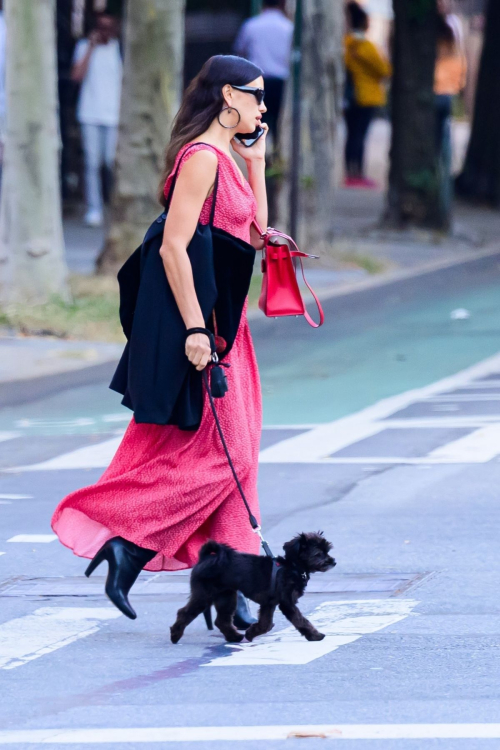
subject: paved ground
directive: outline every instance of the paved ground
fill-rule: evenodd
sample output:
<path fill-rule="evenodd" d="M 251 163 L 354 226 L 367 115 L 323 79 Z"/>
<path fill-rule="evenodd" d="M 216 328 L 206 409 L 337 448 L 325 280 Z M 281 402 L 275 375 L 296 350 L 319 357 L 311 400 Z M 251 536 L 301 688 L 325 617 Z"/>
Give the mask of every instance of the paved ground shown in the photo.
<path fill-rule="evenodd" d="M 487 251 L 500 251 L 498 239 L 498 212 L 480 207 L 456 204 L 454 208 L 452 233 L 447 239 L 433 233 L 417 231 L 403 233 L 382 231 L 379 226 L 384 207 L 388 156 L 390 140 L 390 124 L 385 120 L 378 118 L 370 128 L 366 151 L 367 173 L 379 185 L 377 190 L 342 189 L 342 158 L 344 130 L 340 123 L 337 143 L 336 178 L 337 188 L 332 205 L 336 236 L 332 256 L 323 255 L 319 260 L 305 260 L 307 280 L 320 295 L 352 290 L 358 286 L 378 283 L 383 278 L 395 278 L 406 273 L 410 275 L 422 269 L 436 267 L 479 256 Z M 81 216 L 72 216 L 65 219 L 64 228 L 68 266 L 72 272 L 90 274 L 94 271 L 95 260 L 103 244 L 105 229 L 91 229 L 83 226 Z M 468 123 L 456 121 L 453 125 L 453 170 L 457 173 L 463 160 L 468 139 Z M 306 299 L 310 297 L 299 271 L 298 280 Z M 256 271 L 259 272 L 260 254 L 256 254 Z M 242 160 L 240 166 L 245 169 Z"/>
<path fill-rule="evenodd" d="M 310 644 L 294 634 L 280 615 L 272 634 L 238 648 L 226 646 L 218 632 L 208 633 L 198 619 L 175 648 L 168 640 L 168 628 L 188 589 L 185 574 L 144 575 L 130 596 L 140 615 L 134 623 L 121 616 L 102 595 L 104 570 L 87 581 L 82 574 L 86 563 L 55 542 L 48 524 L 54 505 L 70 490 L 96 481 L 106 466 L 130 416 L 107 386 L 109 374 L 92 368 L 64 375 L 56 391 L 26 382 L 9 408 L 0 398 L 0 677 L 3 699 L 0 708 L 0 743 L 24 747 L 52 744 L 140 747 L 162 743 L 182 747 L 288 748 L 301 735 L 304 747 L 320 747 L 322 737 L 351 738 L 350 748 L 468 749 L 500 747 L 499 632 L 498 486 L 500 481 L 500 351 L 497 260 L 489 257 L 466 267 L 325 302 L 326 326 L 314 332 L 299 320 L 251 321 L 261 370 L 265 415 L 258 486 L 265 530 L 274 551 L 296 531 L 322 528 L 335 545 L 338 567 L 313 579 L 301 606 L 328 635 L 320 644 Z"/>

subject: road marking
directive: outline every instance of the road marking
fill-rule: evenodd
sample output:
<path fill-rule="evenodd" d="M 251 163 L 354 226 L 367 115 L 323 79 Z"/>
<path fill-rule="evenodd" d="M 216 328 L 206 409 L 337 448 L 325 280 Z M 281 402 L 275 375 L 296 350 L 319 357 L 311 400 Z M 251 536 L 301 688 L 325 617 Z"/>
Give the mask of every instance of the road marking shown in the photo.
<path fill-rule="evenodd" d="M 21 433 L 17 432 L 9 431 L 0 431 L 0 442 L 7 441 L 19 437 Z"/>
<path fill-rule="evenodd" d="M 463 463 L 483 463 L 486 459 L 478 458 L 475 460 L 468 459 L 467 461 L 458 460 L 454 458 L 431 458 L 427 456 L 412 458 L 388 456 L 389 457 L 371 456 L 365 456 L 361 457 L 344 457 L 340 458 L 332 457 L 328 457 L 320 460 L 307 462 L 316 464 L 359 465 L 435 465 L 441 465 Z"/>
<path fill-rule="evenodd" d="M 500 419 L 499 415 L 480 415 L 474 416 L 460 415 L 456 416 L 440 415 L 439 416 L 417 417 L 412 417 L 397 419 L 384 419 L 383 425 L 388 428 L 409 429 L 428 427 L 442 428 L 449 427 L 481 427 L 490 423 L 498 423 Z"/>
<path fill-rule="evenodd" d="M 96 421 L 94 418 L 88 417 L 80 417 L 68 420 L 52 419 L 32 419 L 26 418 L 18 420 L 14 423 L 18 427 L 25 428 L 34 426 L 37 427 L 75 427 L 95 425 Z"/>
<path fill-rule="evenodd" d="M 331 454 L 385 428 L 384 420 L 414 403 L 460 387 L 477 379 L 500 371 L 500 355 L 495 355 L 454 375 L 426 386 L 384 399 L 356 413 L 325 424 L 302 434 L 288 438 L 261 451 L 258 461 L 265 463 L 371 463 L 371 458 L 358 461 L 349 461 L 345 459 L 332 460 Z M 423 459 L 398 461 L 402 463 L 420 463 Z M 392 463 L 377 458 L 373 463 Z"/>
<path fill-rule="evenodd" d="M 320 604 L 308 617 L 318 630 L 326 634 L 325 640 L 314 642 L 307 642 L 292 625 L 276 633 L 272 632 L 255 640 L 255 642 L 240 644 L 225 644 L 228 651 L 226 656 L 216 657 L 202 667 L 222 667 L 268 665 L 301 665 L 306 664 L 360 638 L 363 635 L 375 632 L 406 618 L 418 603 L 412 600 L 354 600 L 327 602 Z"/>
<path fill-rule="evenodd" d="M 228 742 L 289 739 L 302 738 L 318 738 L 335 740 L 454 739 L 500 739 L 500 724 L 457 724 L 354 724 L 235 726 L 108 728 L 41 729 L 37 730 L 0 730 L 0 744 L 114 744 L 184 742 Z"/>
<path fill-rule="evenodd" d="M 7 472 L 15 472 L 70 469 L 101 468 L 106 468 L 111 461 L 122 439 L 122 435 L 94 445 L 87 446 L 61 455 L 43 462 L 26 466 L 22 466 L 3 470 Z"/>
<path fill-rule="evenodd" d="M 500 379 L 491 379 L 483 381 L 478 380 L 471 383 L 462 385 L 461 388 L 468 389 L 472 388 L 475 389 L 482 389 L 486 390 L 491 389 L 500 389 Z"/>
<path fill-rule="evenodd" d="M 127 413 L 121 413 L 107 414 L 102 416 L 102 421 L 110 423 L 119 422 L 130 422 L 132 417 L 131 411 Z"/>
<path fill-rule="evenodd" d="M 455 394 L 451 393 L 432 397 L 426 400 L 431 404 L 442 403 L 478 402 L 489 401 L 500 401 L 500 393 L 463 394 Z"/>
<path fill-rule="evenodd" d="M 77 640 L 97 632 L 102 622 L 120 617 L 121 613 L 114 608 L 77 608 L 47 607 L 36 610 L 33 614 L 8 621 L 0 624 L 0 669 L 12 669 L 23 665 L 28 662 L 59 649 Z"/>
<path fill-rule="evenodd" d="M 56 540 L 58 536 L 50 534 L 20 534 L 12 537 L 6 540 L 7 542 L 18 543 L 50 543 Z"/>
<path fill-rule="evenodd" d="M 300 428 L 304 430 L 301 434 L 290 437 L 262 450 L 259 455 L 259 463 L 300 463 L 387 464 L 456 463 L 454 459 L 433 456 L 407 459 L 401 457 L 375 458 L 368 457 L 338 458 L 331 455 L 338 451 L 393 426 L 415 427 L 419 420 L 389 419 L 396 413 L 416 402 L 425 401 L 438 409 L 440 405 L 430 400 L 442 394 L 442 399 L 455 399 L 448 392 L 461 387 L 474 386 L 480 378 L 500 372 L 500 355 L 496 355 L 456 374 L 426 386 L 384 399 L 356 413 L 328 423 L 316 425 L 279 425 L 274 428 L 293 429 Z M 33 471 L 104 468 L 108 467 L 122 439 L 123 431 L 118 436 L 94 445 L 84 447 L 37 464 L 4 469 L 3 473 Z M 436 417 L 426 418 L 427 424 L 448 424 L 479 425 L 500 423 L 500 417 L 479 416 L 443 417 L 443 423 Z M 442 404 L 440 408 L 445 408 L 447 404 Z M 453 408 L 453 404 L 448 404 L 448 408 Z"/>
<path fill-rule="evenodd" d="M 441 459 L 456 463 L 465 463 L 486 462 L 491 460 L 497 456 L 500 452 L 500 423 L 488 425 L 476 430 L 469 434 L 436 449 L 429 453 L 427 458 L 432 459 Z"/>
<path fill-rule="evenodd" d="M 4 555 L 7 553 L 3 552 L 0 552 L 0 556 Z"/>
<path fill-rule="evenodd" d="M 12 494 L 6 494 L 2 493 L 0 496 L 1 499 L 10 500 L 33 499 L 33 495 Z"/>
<path fill-rule="evenodd" d="M 321 423 L 305 423 L 301 424 L 278 424 L 262 425 L 262 430 L 306 430 L 315 428 L 321 426 Z"/>

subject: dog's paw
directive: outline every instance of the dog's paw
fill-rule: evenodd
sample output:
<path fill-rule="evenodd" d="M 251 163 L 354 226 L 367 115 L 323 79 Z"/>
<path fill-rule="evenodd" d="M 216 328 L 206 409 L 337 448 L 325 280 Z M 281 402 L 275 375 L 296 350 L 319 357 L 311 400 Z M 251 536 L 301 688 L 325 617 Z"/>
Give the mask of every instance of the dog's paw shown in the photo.
<path fill-rule="evenodd" d="M 320 641 L 324 639 L 325 638 L 325 634 L 317 632 L 313 632 L 315 633 L 310 633 L 305 635 L 306 639 L 309 641 Z"/>
<path fill-rule="evenodd" d="M 171 640 L 172 644 L 177 644 L 182 636 L 182 631 L 180 631 L 176 629 L 175 630 L 173 626 L 170 628 Z"/>
<path fill-rule="evenodd" d="M 234 643 L 239 643 L 244 639 L 245 635 L 241 633 L 236 633 L 233 635 L 226 635 L 225 637 L 227 642 Z"/>
<path fill-rule="evenodd" d="M 247 630 L 245 633 L 245 637 L 247 641 L 251 642 L 252 641 L 254 637 L 251 627 L 247 629 Z"/>

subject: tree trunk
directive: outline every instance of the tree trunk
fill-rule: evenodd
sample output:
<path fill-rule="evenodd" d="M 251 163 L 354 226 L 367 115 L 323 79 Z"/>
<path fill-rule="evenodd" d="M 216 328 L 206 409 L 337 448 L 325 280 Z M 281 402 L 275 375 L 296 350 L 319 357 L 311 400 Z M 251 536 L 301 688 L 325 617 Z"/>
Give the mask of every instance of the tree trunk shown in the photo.
<path fill-rule="evenodd" d="M 44 303 L 53 293 L 68 299 L 67 282 L 67 269 L 64 255 L 59 174 L 59 157 L 60 143 L 57 114 L 55 24 L 55 0 L 5 0 L 5 10 L 7 30 L 6 101 L 7 123 L 0 207 L 0 298 L 3 303 L 15 302 Z"/>
<path fill-rule="evenodd" d="M 447 229 L 449 224 L 448 207 L 443 199 L 442 181 L 450 177 L 440 173 L 436 143 L 436 118 L 433 88 L 436 51 L 436 0 L 392 0 L 395 14 L 393 48 L 393 58 L 394 72 L 392 84 L 392 136 L 390 162 L 388 204 L 385 218 L 388 224 L 398 227 L 410 225 L 433 229 Z"/>
<path fill-rule="evenodd" d="M 342 39 L 344 23 L 344 0 L 308 0 L 302 4 L 304 9 L 303 28 L 301 102 L 302 115 L 299 216 L 299 241 L 305 245 L 314 246 L 316 250 L 329 252 L 333 238 L 333 207 L 335 183 L 335 143 L 338 117 L 341 102 L 343 82 Z M 279 208 L 279 226 L 289 226 L 289 198 L 290 194 L 289 173 L 291 146 L 291 131 L 292 101 L 290 80 L 287 90 L 282 125 L 282 151 L 284 163 L 284 182 L 280 191 Z"/>
<path fill-rule="evenodd" d="M 110 225 L 104 248 L 97 262 L 98 272 L 114 272 L 141 243 L 146 230 L 159 211 L 156 194 L 163 167 L 163 159 L 172 121 L 179 107 L 183 76 L 184 24 L 185 0 L 128 0 L 126 14 L 124 69 L 119 132 Z"/>
<path fill-rule="evenodd" d="M 500 37 L 500 3 L 496 0 L 490 0 L 487 8 L 484 40 L 477 85 L 472 130 L 463 171 L 457 179 L 457 190 L 463 197 L 486 201 L 496 208 L 500 207 L 500 56 L 498 52 L 498 41 Z"/>

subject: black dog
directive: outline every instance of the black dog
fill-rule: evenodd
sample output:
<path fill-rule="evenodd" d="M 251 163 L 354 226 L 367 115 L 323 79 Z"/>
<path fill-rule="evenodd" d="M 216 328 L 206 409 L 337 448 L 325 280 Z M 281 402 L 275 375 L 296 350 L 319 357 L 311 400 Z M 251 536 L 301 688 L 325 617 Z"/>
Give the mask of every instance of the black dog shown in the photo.
<path fill-rule="evenodd" d="M 316 641 L 324 638 L 302 614 L 296 604 L 304 592 L 311 573 L 324 572 L 334 567 L 336 563 L 329 553 L 332 546 L 320 533 L 302 533 L 283 545 L 285 555 L 275 558 L 278 565 L 273 575 L 274 561 L 268 557 L 237 552 L 229 546 L 212 541 L 207 542 L 201 549 L 198 561 L 191 573 L 191 594 L 187 605 L 178 611 L 176 621 L 171 628 L 171 641 L 176 644 L 180 639 L 186 627 L 208 607 L 214 604 L 217 612 L 215 623 L 229 642 L 240 642 L 244 637 L 233 625 L 238 590 L 260 605 L 258 621 L 246 630 L 245 636 L 250 641 L 257 636 L 269 632 L 273 626 L 273 617 L 276 606 L 307 640 Z"/>

